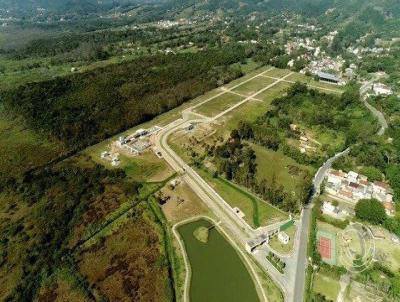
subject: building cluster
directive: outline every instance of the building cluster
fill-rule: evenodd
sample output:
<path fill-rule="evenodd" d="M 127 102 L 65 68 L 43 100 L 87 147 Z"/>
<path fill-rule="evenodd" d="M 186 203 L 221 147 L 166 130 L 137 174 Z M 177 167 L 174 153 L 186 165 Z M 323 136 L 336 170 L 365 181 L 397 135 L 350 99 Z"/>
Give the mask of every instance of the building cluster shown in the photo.
<path fill-rule="evenodd" d="M 360 92 L 362 95 L 366 95 L 366 97 L 373 96 L 389 96 L 393 94 L 393 90 L 388 86 L 382 83 L 378 83 L 365 81 L 360 88 Z"/>
<path fill-rule="evenodd" d="M 168 20 L 162 20 L 157 22 L 156 26 L 159 28 L 163 28 L 165 29 L 177 26 L 186 25 L 191 25 L 192 23 L 192 21 L 187 19 L 182 18 L 177 21 L 173 20 L 174 21 Z"/>
<path fill-rule="evenodd" d="M 326 192 L 331 195 L 346 201 L 354 203 L 358 202 L 361 199 L 368 199 L 375 198 L 383 204 L 388 215 L 393 215 L 395 208 L 393 198 L 393 191 L 389 184 L 379 181 L 369 182 L 367 177 L 352 171 L 346 173 L 340 170 L 331 169 L 327 176 Z"/>
<path fill-rule="evenodd" d="M 152 145 L 150 141 L 150 137 L 155 134 L 159 132 L 162 128 L 156 126 L 149 129 L 141 129 L 137 130 L 134 134 L 127 136 L 120 136 L 117 142 L 117 146 L 124 149 L 128 151 L 134 155 L 139 155 L 141 154 Z"/>
<path fill-rule="evenodd" d="M 107 160 L 111 161 L 111 165 L 114 167 L 116 167 L 120 165 L 119 153 L 114 153 L 106 151 L 105 151 L 101 153 L 101 159 L 106 160 Z"/>

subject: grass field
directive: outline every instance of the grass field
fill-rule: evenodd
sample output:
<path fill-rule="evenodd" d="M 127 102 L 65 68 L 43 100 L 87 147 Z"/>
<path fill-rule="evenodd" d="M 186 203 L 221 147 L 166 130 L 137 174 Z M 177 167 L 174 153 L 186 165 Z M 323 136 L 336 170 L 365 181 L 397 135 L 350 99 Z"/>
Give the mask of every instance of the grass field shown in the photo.
<path fill-rule="evenodd" d="M 216 228 L 210 228 L 208 242 L 204 243 L 197 240 L 193 234 L 198 227 L 205 227 L 209 228 L 213 225 L 209 222 L 204 220 L 200 220 L 180 226 L 178 231 L 182 237 L 191 268 L 191 277 L 189 297 L 191 302 L 216 301 L 222 302 L 227 301 L 260 301 L 253 280 L 244 264 L 236 251 L 224 237 L 219 232 Z"/>
<path fill-rule="evenodd" d="M 337 297 L 340 290 L 340 287 L 339 280 L 337 280 L 327 276 L 320 273 L 316 273 L 314 276 L 313 290 L 315 293 L 319 293 L 325 296 L 328 300 L 335 301 Z"/>
<path fill-rule="evenodd" d="M 264 74 L 267 76 L 279 78 L 283 77 L 289 74 L 292 71 L 285 69 L 281 69 L 275 68 Z"/>
<path fill-rule="evenodd" d="M 253 227 L 256 227 L 266 225 L 283 220 L 288 218 L 287 214 L 275 208 L 271 205 L 263 201 L 262 201 L 248 193 L 239 187 L 221 178 L 213 178 L 210 173 L 203 170 L 198 170 L 199 175 L 206 180 L 221 196 L 231 207 L 238 207 L 245 215 L 244 219 Z"/>
<path fill-rule="evenodd" d="M 293 250 L 293 246 L 296 232 L 296 228 L 297 229 L 295 225 L 293 225 L 284 231 L 290 236 L 289 243 L 287 244 L 282 244 L 279 240 L 277 236 L 274 236 L 268 243 L 271 247 L 273 249 L 277 252 L 281 254 L 288 254 Z"/>

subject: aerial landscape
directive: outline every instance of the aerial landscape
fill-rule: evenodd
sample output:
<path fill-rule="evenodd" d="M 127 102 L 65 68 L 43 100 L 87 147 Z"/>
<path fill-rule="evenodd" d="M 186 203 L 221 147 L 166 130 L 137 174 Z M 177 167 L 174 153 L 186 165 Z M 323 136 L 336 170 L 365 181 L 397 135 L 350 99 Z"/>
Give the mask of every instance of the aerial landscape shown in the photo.
<path fill-rule="evenodd" d="M 0 301 L 52 301 L 239 302 L 400 302 L 400 0 L 5 0 L 0 0 Z"/>

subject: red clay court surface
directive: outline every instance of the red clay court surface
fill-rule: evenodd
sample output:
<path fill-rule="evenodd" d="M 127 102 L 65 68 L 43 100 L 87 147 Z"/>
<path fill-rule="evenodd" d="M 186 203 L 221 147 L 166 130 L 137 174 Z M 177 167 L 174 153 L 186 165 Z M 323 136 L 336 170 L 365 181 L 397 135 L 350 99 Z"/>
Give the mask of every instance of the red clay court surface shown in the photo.
<path fill-rule="evenodd" d="M 330 260 L 331 258 L 331 239 L 324 237 L 321 236 L 319 239 L 319 252 L 322 258 L 324 258 Z"/>

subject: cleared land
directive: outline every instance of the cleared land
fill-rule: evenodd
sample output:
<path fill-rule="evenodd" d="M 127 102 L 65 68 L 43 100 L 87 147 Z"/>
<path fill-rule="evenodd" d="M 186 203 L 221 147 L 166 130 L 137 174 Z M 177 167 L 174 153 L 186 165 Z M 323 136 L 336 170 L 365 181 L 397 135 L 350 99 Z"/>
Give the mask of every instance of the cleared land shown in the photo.
<path fill-rule="evenodd" d="M 262 77 L 258 77 L 258 78 L 252 80 L 232 90 L 233 92 L 241 94 L 245 96 L 250 96 L 254 94 L 258 91 L 274 82 L 274 81 L 275 80 Z"/>
<path fill-rule="evenodd" d="M 226 93 L 202 105 L 194 110 L 195 112 L 208 116 L 208 117 L 212 117 L 225 110 L 237 103 L 243 100 L 244 98 L 234 94 L 228 93 Z"/>
<path fill-rule="evenodd" d="M 170 197 L 166 203 L 161 206 L 166 217 L 168 221 L 173 224 L 180 221 L 187 219 L 191 217 L 202 215 L 210 215 L 208 209 L 200 199 L 185 182 L 178 184 L 173 190 L 169 185 L 165 186 L 162 190 L 163 194 Z"/>

